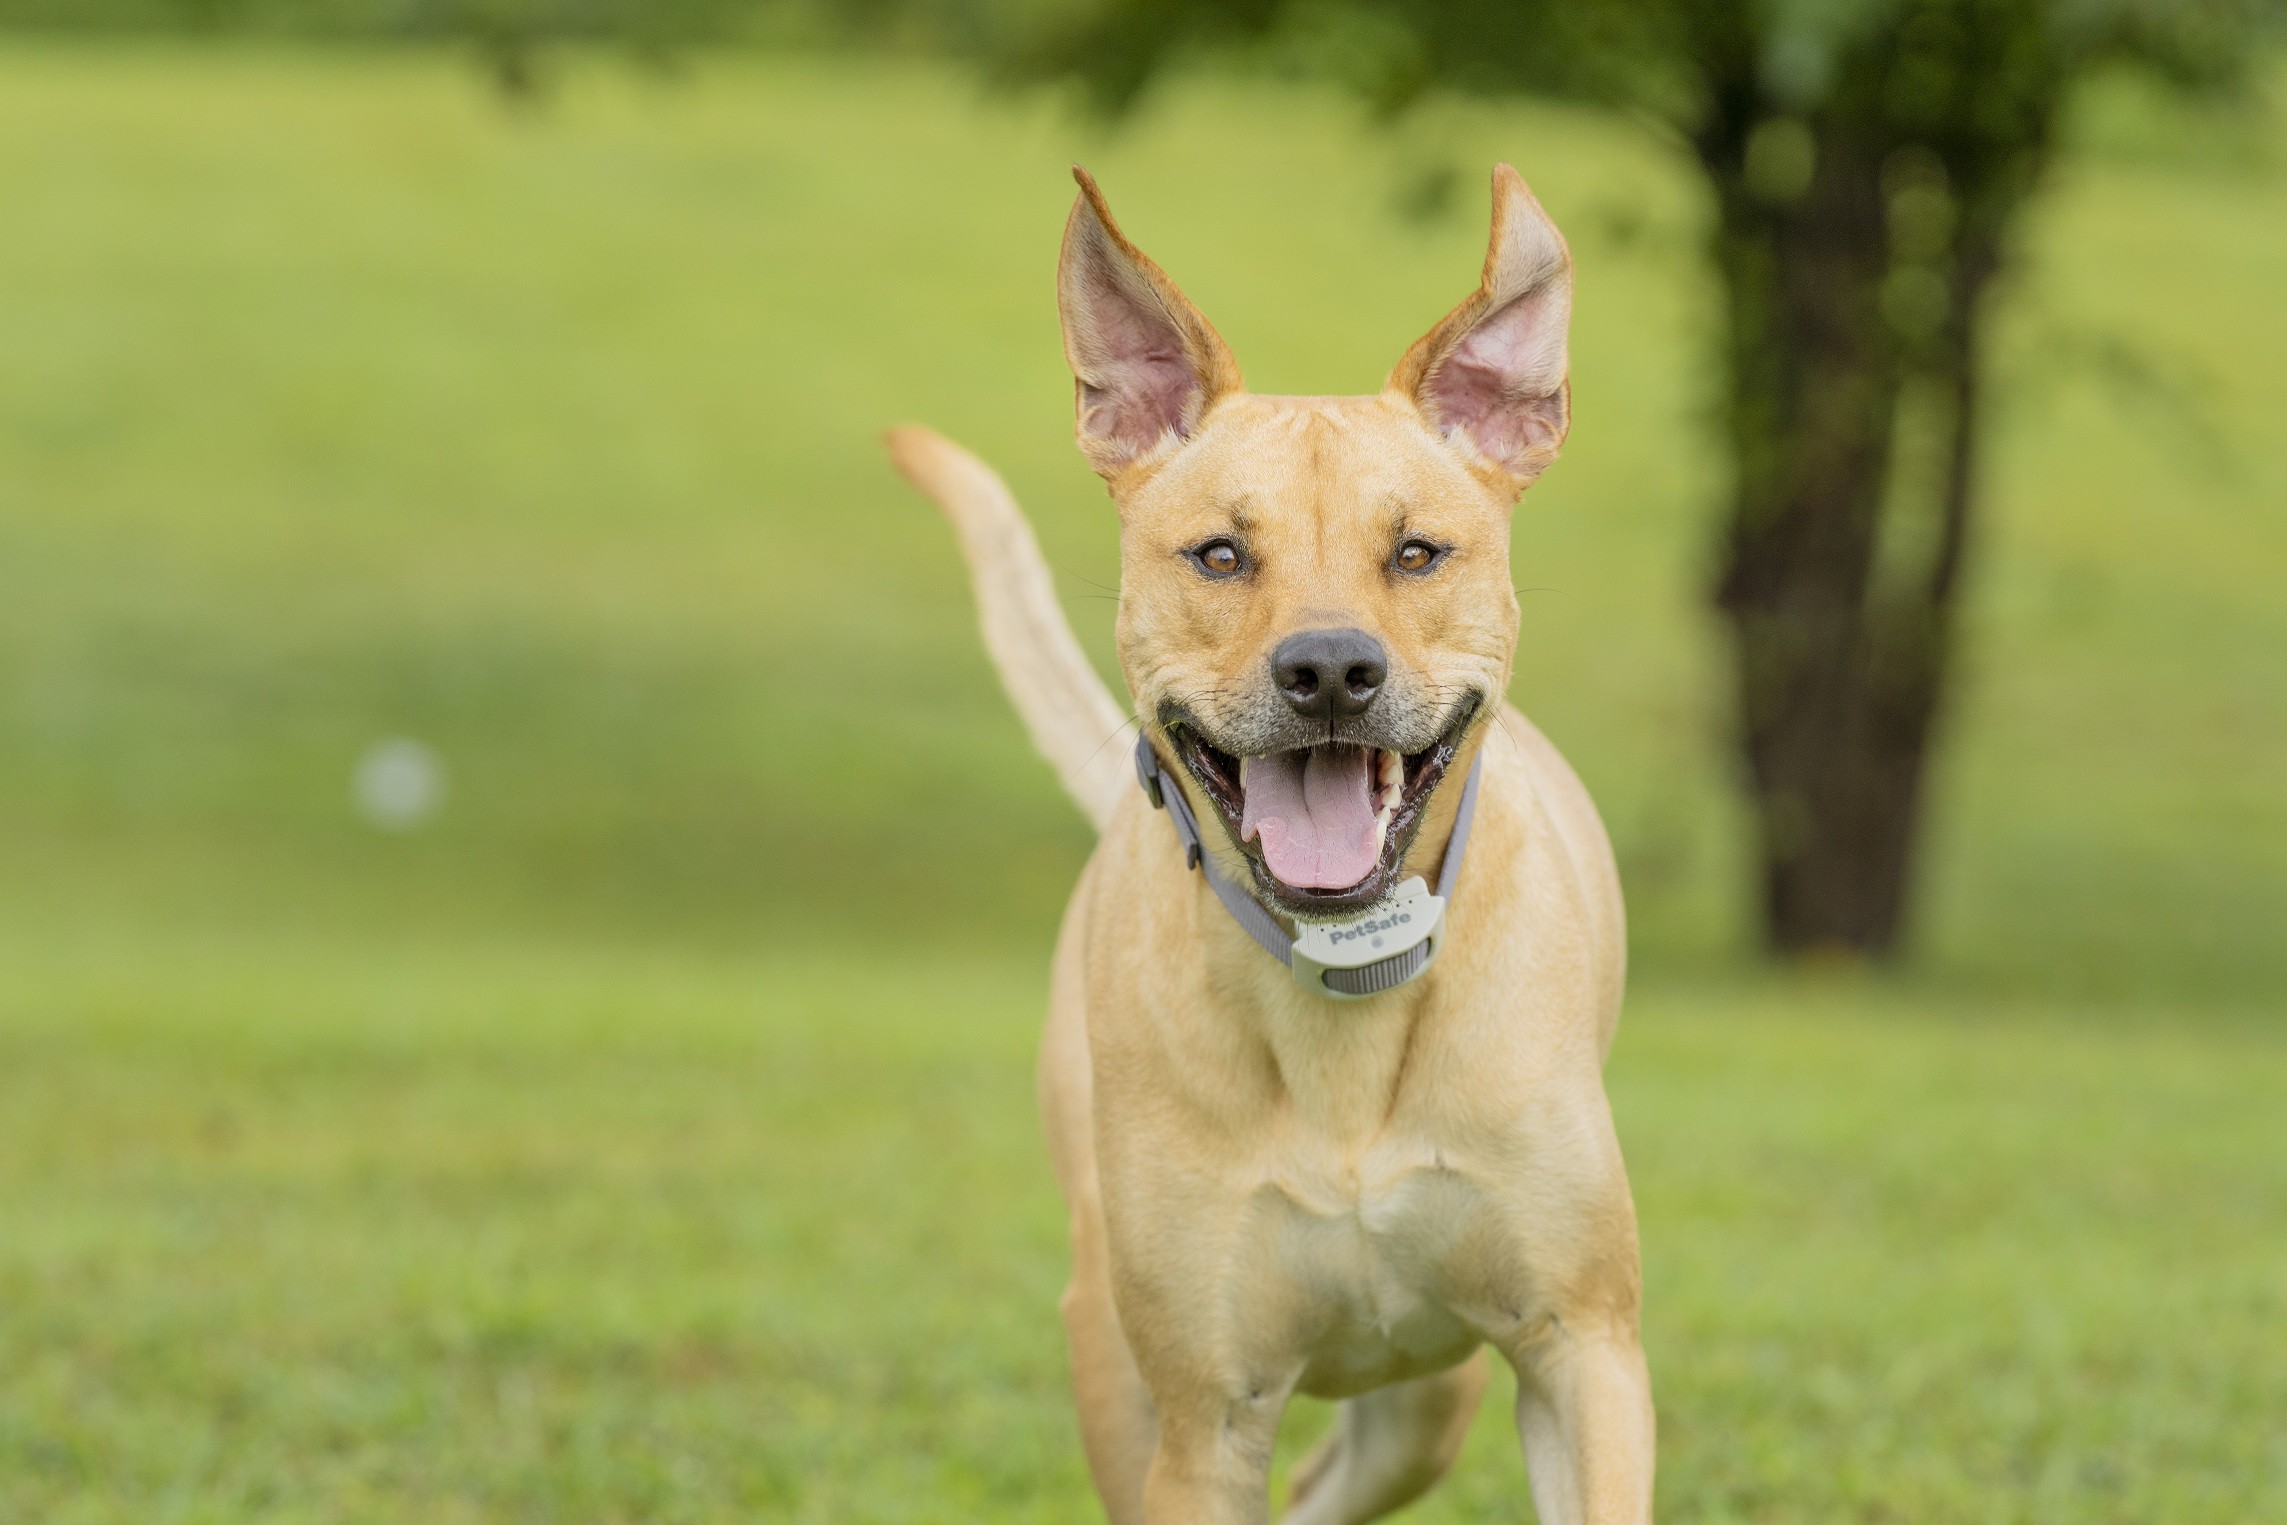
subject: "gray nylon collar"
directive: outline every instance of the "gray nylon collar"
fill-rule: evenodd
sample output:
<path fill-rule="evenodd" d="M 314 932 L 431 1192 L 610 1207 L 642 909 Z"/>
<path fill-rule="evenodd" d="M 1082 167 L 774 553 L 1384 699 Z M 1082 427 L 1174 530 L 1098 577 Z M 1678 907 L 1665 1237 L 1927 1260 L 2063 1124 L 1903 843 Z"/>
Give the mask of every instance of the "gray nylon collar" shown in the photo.
<path fill-rule="evenodd" d="M 1134 754 L 1139 781 L 1154 808 L 1166 808 L 1186 850 L 1186 869 L 1198 868 L 1233 919 L 1270 955 L 1289 968 L 1308 989 L 1337 998 L 1362 998 L 1408 981 L 1427 967 L 1442 939 L 1442 913 L 1457 880 L 1473 823 L 1482 755 L 1472 760 L 1440 870 L 1435 894 L 1433 932 L 1389 958 L 1332 971 L 1296 957 L 1296 940 L 1248 890 L 1223 876 L 1205 851 L 1200 826 L 1182 790 L 1164 783 L 1164 769 L 1148 735 L 1139 735 Z M 1418 890 L 1419 880 L 1407 881 Z"/>

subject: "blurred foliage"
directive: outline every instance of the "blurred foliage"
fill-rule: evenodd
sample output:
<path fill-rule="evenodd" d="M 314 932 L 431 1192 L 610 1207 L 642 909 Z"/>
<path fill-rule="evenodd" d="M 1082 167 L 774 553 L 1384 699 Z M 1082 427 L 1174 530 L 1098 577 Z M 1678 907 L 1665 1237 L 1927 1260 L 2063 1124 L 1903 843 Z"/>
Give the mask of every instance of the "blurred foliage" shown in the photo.
<path fill-rule="evenodd" d="M 2038 28 L 2051 55 L 2083 62 L 2126 58 L 2192 88 L 2243 79 L 2251 26 L 2287 15 L 2283 0 L 1982 0 L 1966 7 L 1919 0 L 1788 0 L 1769 6 L 1709 0 L 1591 0 L 1584 4 L 1441 3 L 1434 0 L 787 0 L 0 0 L 0 30 L 280 35 L 364 40 L 469 39 L 497 59 L 504 50 L 533 56 L 554 43 L 612 43 L 656 59 L 701 44 L 801 42 L 950 51 L 977 58 L 1006 80 L 1077 79 L 1100 110 L 1123 112 L 1168 65 L 1210 56 L 1343 83 L 1382 112 L 1396 115 L 1436 92 L 1589 100 L 1686 127 L 1711 110 L 1710 65 L 1741 50 L 1705 51 L 1712 36 L 1748 37 L 1748 63 L 1770 92 L 1798 110 L 1837 96 L 1849 58 L 1887 30 L 1916 28 L 1938 41 L 1945 10 L 2014 15 Z M 1864 98 L 1861 104 L 1925 109 L 1912 89 Z"/>
<path fill-rule="evenodd" d="M 1794 112 L 1837 108 L 1893 117 L 1906 130 L 1945 126 L 1930 113 L 1945 98 L 1943 74 L 1962 68 L 1945 54 L 1968 35 L 2018 38 L 2013 57 L 1994 64 L 2078 69 L 2108 60 L 2129 60 L 2193 88 L 2244 78 L 2250 39 L 2263 20 L 2279 15 L 2275 0 L 1588 0 L 1519 4 L 1488 0 L 1077 0 L 1058 11 L 1012 17 L 924 0 L 919 7 L 948 37 L 982 36 L 1019 70 L 1080 79 L 1107 109 L 1126 108 L 1167 66 L 1236 47 L 1255 48 L 1258 57 L 1343 82 L 1378 107 L 1395 113 L 1436 92 L 1565 98 L 1624 108 L 1689 132 L 1735 104 L 1723 96 L 1744 87 Z M 1887 92 L 1852 94 L 1854 61 L 1901 42 L 1908 69 Z M 851 0 L 853 17 L 892 8 L 895 0 Z"/>
<path fill-rule="evenodd" d="M 746 0 L 0 0 L 0 28 L 54 32 L 232 34 L 375 41 L 453 40 L 473 47 L 505 95 L 524 98 L 543 86 L 551 49 L 567 43 L 607 43 L 655 64 L 669 63 L 692 45 L 782 39 L 802 34 L 802 18 L 788 8 Z"/>
<path fill-rule="evenodd" d="M 657 38 L 699 42 L 731 37 L 753 26 L 759 14 L 772 9 L 749 0 L 0 0 L 0 24 L 21 28 L 108 32 L 259 33 L 368 38 L 445 36 L 513 32 L 537 38 L 604 40 Z"/>
<path fill-rule="evenodd" d="M 1124 113 L 1170 68 L 1205 62 L 1339 83 L 1384 115 L 1395 116 L 1437 94 L 1555 99 L 1609 106 L 1686 131 L 1728 105 L 1719 98 L 1745 78 L 1772 101 L 1798 112 L 1843 105 L 1896 116 L 1904 127 L 1932 127 L 1949 46 L 2015 35 L 2004 69 L 2043 59 L 2069 73 L 2124 62 L 2193 92 L 2245 84 L 2252 41 L 2287 24 L 2284 0 L 1591 0 L 1578 4 L 1503 4 L 1496 0 L 658 0 L 103 0 L 0 0 L 0 15 L 114 24 L 292 29 L 432 36 L 510 29 L 539 40 L 797 40 L 966 54 L 1006 82 L 1074 80 L 1100 111 Z M 1903 38 L 1914 74 L 1871 96 L 1852 93 L 1852 62 Z"/>

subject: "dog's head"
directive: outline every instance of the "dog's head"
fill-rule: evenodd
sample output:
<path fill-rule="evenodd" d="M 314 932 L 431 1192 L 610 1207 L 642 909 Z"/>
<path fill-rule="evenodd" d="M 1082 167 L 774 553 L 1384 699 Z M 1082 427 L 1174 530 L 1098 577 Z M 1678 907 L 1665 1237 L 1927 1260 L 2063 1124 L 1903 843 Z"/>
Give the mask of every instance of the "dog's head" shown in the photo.
<path fill-rule="evenodd" d="M 1076 376 L 1079 445 L 1113 492 L 1123 527 L 1118 649 L 1129 688 L 1222 823 L 1268 901 L 1300 917 L 1344 914 L 1379 900 L 1396 882 L 1432 801 L 1505 693 L 1519 618 L 1508 566 L 1509 512 L 1517 496 L 1555 456 L 1569 426 L 1566 349 L 1572 270 L 1565 243 L 1515 169 L 1495 170 L 1492 239 L 1479 288 L 1403 355 L 1378 397 L 1302 398 L 1251 396 L 1219 335 L 1158 267 L 1126 240 L 1085 172 L 1063 244 L 1058 289 L 1067 355 Z"/>

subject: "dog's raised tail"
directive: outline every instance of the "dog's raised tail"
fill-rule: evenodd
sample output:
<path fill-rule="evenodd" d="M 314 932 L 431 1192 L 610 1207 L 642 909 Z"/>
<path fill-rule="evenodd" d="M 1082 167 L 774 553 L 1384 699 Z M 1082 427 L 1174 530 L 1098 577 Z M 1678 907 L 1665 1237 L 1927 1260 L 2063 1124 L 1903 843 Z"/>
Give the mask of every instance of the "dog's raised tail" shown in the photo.
<path fill-rule="evenodd" d="M 1085 657 L 1062 610 L 1038 542 L 1008 487 L 990 467 L 951 441 L 924 426 L 906 425 L 890 431 L 885 442 L 899 471 L 940 506 L 954 527 L 970 571 L 985 645 L 1030 736 L 1093 825 L 1102 831 L 1124 791 L 1134 787 L 1130 748 L 1118 733 L 1129 717 Z"/>

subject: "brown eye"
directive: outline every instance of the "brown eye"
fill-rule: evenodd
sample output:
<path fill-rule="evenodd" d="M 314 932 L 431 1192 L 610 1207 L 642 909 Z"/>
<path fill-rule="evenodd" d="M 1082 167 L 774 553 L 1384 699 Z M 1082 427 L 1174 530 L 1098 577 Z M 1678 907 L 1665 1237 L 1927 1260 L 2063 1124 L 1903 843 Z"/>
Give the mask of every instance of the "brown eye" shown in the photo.
<path fill-rule="evenodd" d="M 1217 538 L 1194 548 L 1191 553 L 1193 559 L 1203 571 L 1214 577 L 1231 577 L 1242 571 L 1244 559 L 1237 545 L 1232 540 Z"/>
<path fill-rule="evenodd" d="M 1398 569 L 1409 573 L 1425 572 L 1434 566 L 1444 555 L 1443 548 L 1421 539 L 1410 539 L 1400 544 L 1395 557 L 1395 564 Z"/>

